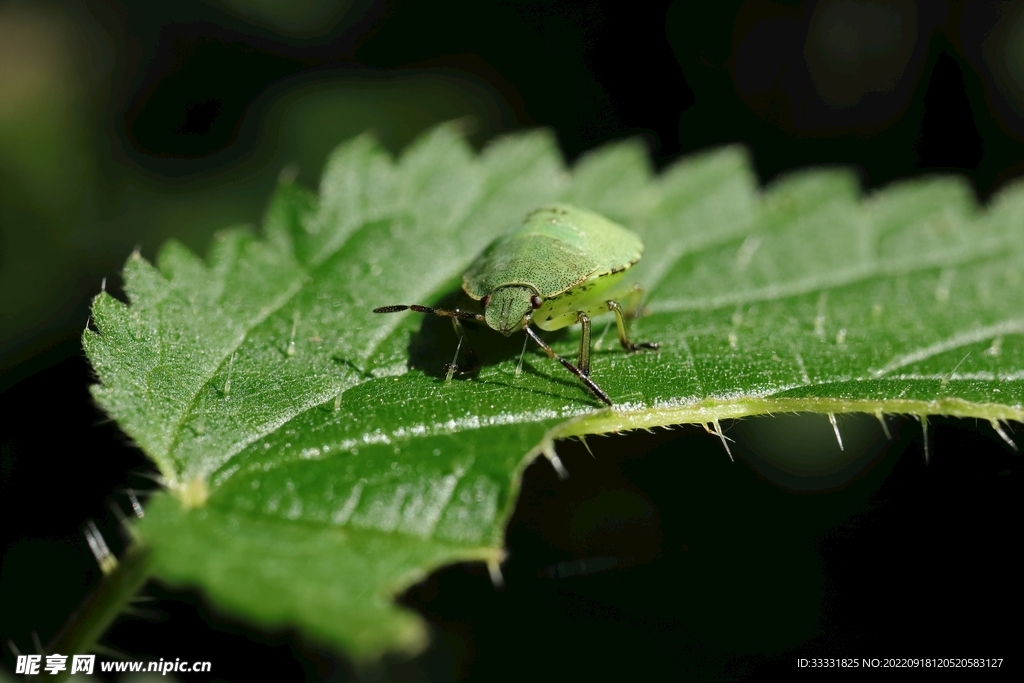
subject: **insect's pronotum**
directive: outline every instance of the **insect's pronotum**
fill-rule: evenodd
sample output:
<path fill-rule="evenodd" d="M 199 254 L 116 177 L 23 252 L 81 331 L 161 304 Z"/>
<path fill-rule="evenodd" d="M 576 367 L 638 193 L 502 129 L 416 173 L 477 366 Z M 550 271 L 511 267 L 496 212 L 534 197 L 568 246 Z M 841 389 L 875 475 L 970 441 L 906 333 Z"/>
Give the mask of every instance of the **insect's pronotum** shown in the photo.
<path fill-rule="evenodd" d="M 568 205 L 544 206 L 528 214 L 520 227 L 498 238 L 479 255 L 463 276 L 463 288 L 470 297 L 481 302 L 485 312 L 481 313 L 458 309 L 441 309 L 418 305 L 390 305 L 374 309 L 378 314 L 409 310 L 451 318 L 459 339 L 453 362 L 448 367 L 447 380 L 459 369 L 457 363 L 464 334 L 461 320 L 480 321 L 507 336 L 520 329 L 544 350 L 547 355 L 578 377 L 597 398 L 611 406 L 612 401 L 590 376 L 591 317 L 611 312 L 615 314 L 620 344 L 628 351 L 658 350 L 658 343 L 630 341 L 626 326 L 627 312 L 639 308 L 642 291 L 638 286 L 625 286 L 622 279 L 626 271 L 641 259 L 644 244 L 636 234 L 600 215 Z M 583 328 L 576 365 L 557 354 L 531 329 L 555 330 L 578 323 Z"/>

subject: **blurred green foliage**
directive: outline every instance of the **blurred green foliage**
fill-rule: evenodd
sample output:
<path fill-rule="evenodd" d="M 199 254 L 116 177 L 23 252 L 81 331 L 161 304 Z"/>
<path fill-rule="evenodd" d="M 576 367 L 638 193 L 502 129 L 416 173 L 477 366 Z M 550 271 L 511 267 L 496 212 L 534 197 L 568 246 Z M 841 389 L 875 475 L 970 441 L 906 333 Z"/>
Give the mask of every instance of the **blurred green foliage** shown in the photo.
<path fill-rule="evenodd" d="M 423 130 L 443 120 L 463 119 L 477 144 L 508 127 L 511 117 L 500 95 L 480 80 L 448 69 L 424 69 L 395 72 L 347 69 L 340 78 L 335 71 L 290 77 L 267 89 L 250 108 L 232 147 L 208 159 L 176 161 L 156 174 L 130 150 L 120 149 L 118 135 L 106 122 L 115 46 L 104 42 L 105 35 L 93 21 L 30 6 L 0 8 L 0 271 L 0 371 L 65 340 L 74 340 L 86 320 L 86 301 L 99 290 L 103 277 L 114 276 L 133 247 L 149 255 L 171 235 L 202 252 L 212 233 L 228 224 L 259 223 L 268 198 L 282 171 L 314 186 L 328 152 L 341 141 L 372 129 L 385 147 L 397 152 Z"/>

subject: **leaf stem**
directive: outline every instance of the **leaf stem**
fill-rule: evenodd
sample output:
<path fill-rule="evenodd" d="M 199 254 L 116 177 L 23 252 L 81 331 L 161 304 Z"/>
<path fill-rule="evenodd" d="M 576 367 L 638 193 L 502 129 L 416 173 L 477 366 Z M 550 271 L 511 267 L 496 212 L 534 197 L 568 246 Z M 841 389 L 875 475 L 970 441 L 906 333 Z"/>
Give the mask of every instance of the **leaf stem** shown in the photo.
<path fill-rule="evenodd" d="M 150 575 L 149 553 L 136 542 L 126 551 L 115 569 L 103 577 L 100 583 L 69 616 L 56 635 L 47 645 L 46 652 L 69 655 L 68 666 L 53 680 L 58 683 L 70 677 L 70 655 L 87 653 L 94 650 L 97 642 L 144 584 Z"/>

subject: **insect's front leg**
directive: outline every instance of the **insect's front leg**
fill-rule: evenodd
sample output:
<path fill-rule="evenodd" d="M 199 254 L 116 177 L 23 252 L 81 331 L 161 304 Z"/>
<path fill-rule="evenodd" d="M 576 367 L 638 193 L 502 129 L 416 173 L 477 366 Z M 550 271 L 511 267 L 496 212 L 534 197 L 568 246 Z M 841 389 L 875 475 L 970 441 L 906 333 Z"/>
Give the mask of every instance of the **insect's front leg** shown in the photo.
<path fill-rule="evenodd" d="M 628 351 L 653 350 L 659 350 L 660 343 L 648 342 L 633 342 L 629 339 L 628 332 L 626 328 L 625 314 L 620 304 L 612 300 L 606 301 L 609 311 L 615 312 L 619 341 L 622 347 Z"/>
<path fill-rule="evenodd" d="M 591 319 L 581 310 L 577 312 L 577 320 L 581 325 L 582 329 L 580 345 L 578 355 L 578 361 L 577 365 L 583 376 L 589 377 L 590 373 L 591 330 Z"/>
<path fill-rule="evenodd" d="M 575 366 L 560 356 L 547 344 L 527 325 L 523 329 L 527 336 L 535 341 L 551 359 L 558 361 L 561 365 L 578 377 L 591 392 L 607 405 L 611 406 L 612 402 L 605 392 L 591 379 L 585 375 Z"/>
<path fill-rule="evenodd" d="M 445 382 L 450 381 L 456 373 L 461 374 L 469 374 L 475 371 L 477 367 L 475 359 L 475 354 L 467 347 L 466 355 L 468 363 L 464 366 L 459 366 L 458 362 L 459 354 L 464 342 L 465 334 L 465 329 L 458 318 L 452 317 L 452 324 L 458 338 L 458 342 L 452 362 L 445 364 L 446 374 Z"/>
<path fill-rule="evenodd" d="M 482 322 L 486 319 L 483 314 L 457 309 L 440 309 L 417 304 L 411 305 L 399 304 L 378 307 L 373 309 L 373 313 L 393 313 L 411 310 L 420 313 L 436 315 L 451 318 L 458 342 L 453 362 L 445 364 L 446 373 L 446 381 L 450 381 L 456 373 L 461 374 L 469 374 L 476 371 L 478 367 L 475 354 L 468 348 L 466 354 L 470 364 L 466 367 L 459 367 L 458 358 L 464 340 L 465 330 L 461 323 L 462 320 L 473 320 Z"/>

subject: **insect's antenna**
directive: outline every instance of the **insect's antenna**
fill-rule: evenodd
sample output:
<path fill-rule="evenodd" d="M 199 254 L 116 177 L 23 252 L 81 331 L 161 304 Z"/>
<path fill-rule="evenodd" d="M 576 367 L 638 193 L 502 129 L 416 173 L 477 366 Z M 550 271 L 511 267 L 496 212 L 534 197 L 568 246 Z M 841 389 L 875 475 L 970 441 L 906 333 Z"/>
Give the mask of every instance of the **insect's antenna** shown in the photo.
<path fill-rule="evenodd" d="M 455 318 L 461 320 L 467 320 L 484 321 L 485 317 L 483 314 L 459 309 L 443 309 L 435 308 L 419 305 L 391 305 L 374 308 L 373 313 L 391 313 L 409 310 L 421 313 L 437 315 L 443 317 Z"/>
<path fill-rule="evenodd" d="M 613 405 L 611 400 L 607 395 L 595 382 L 585 375 L 574 365 L 559 355 L 534 333 L 527 324 L 523 329 L 527 335 L 535 341 L 546 353 L 548 357 L 559 362 L 568 370 L 578 377 L 598 398 L 609 406 Z"/>

